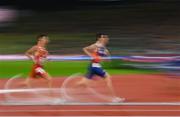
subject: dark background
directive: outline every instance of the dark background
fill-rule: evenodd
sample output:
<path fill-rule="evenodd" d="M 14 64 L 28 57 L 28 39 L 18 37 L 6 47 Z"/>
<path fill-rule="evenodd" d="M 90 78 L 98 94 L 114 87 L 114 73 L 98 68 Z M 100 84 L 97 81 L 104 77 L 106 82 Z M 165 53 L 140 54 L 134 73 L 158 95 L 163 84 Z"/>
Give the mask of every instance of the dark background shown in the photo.
<path fill-rule="evenodd" d="M 130 4 L 144 2 L 149 2 L 150 0 L 143 1 L 141 0 L 12 0 L 1 0 L 1 5 L 10 5 L 14 7 L 14 8 L 21 9 L 30 9 L 42 11 L 43 10 L 47 11 L 52 10 L 61 10 L 65 9 L 68 10 L 75 9 L 79 7 L 94 6 L 102 6 L 107 5 L 105 6 L 117 5 Z M 152 0 L 150 1 L 154 2 L 157 0 L 153 1 Z"/>
<path fill-rule="evenodd" d="M 0 8 L 15 10 L 15 16 L 13 20 L 0 22 L 0 54 L 23 54 L 23 52 L 36 42 L 35 36 L 42 33 L 49 34 L 51 41 L 49 48 L 52 52 L 52 54 L 78 54 L 82 53 L 81 48 L 95 41 L 95 35 L 97 32 L 101 32 L 109 34 L 111 41 L 108 47 L 109 47 L 114 54 L 137 54 L 135 55 L 154 53 L 179 53 L 180 21 L 180 1 L 176 0 L 0 0 Z M 7 49 L 6 47 L 10 45 Z"/>

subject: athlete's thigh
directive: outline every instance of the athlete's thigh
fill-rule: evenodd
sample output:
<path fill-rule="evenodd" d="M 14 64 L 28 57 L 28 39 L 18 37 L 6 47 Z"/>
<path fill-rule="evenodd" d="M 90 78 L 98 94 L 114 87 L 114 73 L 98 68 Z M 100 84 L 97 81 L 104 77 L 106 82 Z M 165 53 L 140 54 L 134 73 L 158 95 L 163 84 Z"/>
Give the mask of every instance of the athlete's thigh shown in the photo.
<path fill-rule="evenodd" d="M 96 75 L 101 77 L 104 78 L 106 77 L 106 72 L 103 68 L 99 67 L 95 67 L 97 68 L 94 68 L 94 72 Z"/>
<path fill-rule="evenodd" d="M 50 79 L 50 77 L 48 73 L 41 67 L 39 67 L 35 69 L 36 73 L 36 75 L 46 79 Z"/>
<path fill-rule="evenodd" d="M 85 76 L 87 79 L 92 79 L 95 74 L 94 68 L 91 66 L 90 67 L 89 65 L 88 70 Z"/>
<path fill-rule="evenodd" d="M 45 79 L 50 80 L 52 79 L 48 72 L 45 71 L 42 75 L 41 73 L 41 77 Z"/>

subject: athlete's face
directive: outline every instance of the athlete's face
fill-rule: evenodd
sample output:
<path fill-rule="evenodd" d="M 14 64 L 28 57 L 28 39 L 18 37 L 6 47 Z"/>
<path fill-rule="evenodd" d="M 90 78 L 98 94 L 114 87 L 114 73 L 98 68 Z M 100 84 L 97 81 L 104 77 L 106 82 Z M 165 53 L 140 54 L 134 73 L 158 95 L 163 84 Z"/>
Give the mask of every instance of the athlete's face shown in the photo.
<path fill-rule="evenodd" d="M 39 43 L 43 46 L 47 45 L 49 42 L 49 38 L 45 36 L 39 39 Z"/>
<path fill-rule="evenodd" d="M 105 45 L 107 45 L 109 43 L 109 39 L 108 35 L 102 35 L 100 39 L 101 42 Z"/>

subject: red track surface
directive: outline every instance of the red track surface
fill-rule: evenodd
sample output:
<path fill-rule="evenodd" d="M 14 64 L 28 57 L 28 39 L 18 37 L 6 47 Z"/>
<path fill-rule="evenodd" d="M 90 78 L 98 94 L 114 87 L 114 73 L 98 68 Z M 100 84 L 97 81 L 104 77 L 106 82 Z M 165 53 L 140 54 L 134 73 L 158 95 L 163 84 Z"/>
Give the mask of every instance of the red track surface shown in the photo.
<path fill-rule="evenodd" d="M 138 116 L 143 115 L 159 115 L 157 116 L 163 115 L 161 116 L 179 115 L 180 117 L 180 106 L 0 106 L 0 115 L 3 116 L 8 115 L 21 116 L 19 115 L 26 116 L 34 115 L 37 116 L 45 116 L 49 115 L 53 116 L 68 115 L 105 115 L 134 115 Z M 126 102 L 180 102 L 180 79 L 177 79 L 167 78 L 167 76 L 161 75 L 121 75 L 119 76 L 113 76 L 113 84 L 116 90 L 116 91 L 120 97 L 124 97 L 126 98 Z M 54 81 L 54 85 L 56 85 L 60 83 L 65 79 L 62 78 L 55 78 Z M 1 87 L 0 88 L 3 88 L 4 83 L 7 82 L 5 80 L 1 80 Z M 0 99 L 4 99 L 1 96 Z"/>

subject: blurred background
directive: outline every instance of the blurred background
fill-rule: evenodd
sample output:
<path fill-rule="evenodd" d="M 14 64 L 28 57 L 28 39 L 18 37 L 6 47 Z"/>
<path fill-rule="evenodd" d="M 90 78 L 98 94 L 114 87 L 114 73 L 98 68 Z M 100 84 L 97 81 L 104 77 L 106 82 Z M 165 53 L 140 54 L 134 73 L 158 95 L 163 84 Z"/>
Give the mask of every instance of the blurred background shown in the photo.
<path fill-rule="evenodd" d="M 25 0 L 0 0 L 0 54 L 22 54 L 36 42 L 36 35 L 41 34 L 48 34 L 50 38 L 51 42 L 48 47 L 51 54 L 82 54 L 81 48 L 95 41 L 95 35 L 97 32 L 101 32 L 109 34 L 111 40 L 108 46 L 113 55 L 129 55 L 160 54 L 179 54 L 180 34 L 180 17 L 179 13 L 180 9 L 180 1 L 176 0 Z"/>
<path fill-rule="evenodd" d="M 45 62 L 44 67 L 53 78 L 66 78 L 71 75 L 77 73 L 81 73 L 86 74 L 90 62 L 90 58 L 88 58 L 82 50 L 82 48 L 95 42 L 96 33 L 104 33 L 108 34 L 110 38 L 110 42 L 108 46 L 112 56 L 109 61 L 103 61 L 102 66 L 115 80 L 114 84 L 121 97 L 125 97 L 128 101 L 141 102 L 145 101 L 156 102 L 180 102 L 180 72 L 180 0 L 0 0 L 0 78 L 1 82 L 0 86 L 4 86 L 6 80 L 18 74 L 22 74 L 20 78 L 27 78 L 31 70 L 33 63 L 24 54 L 27 50 L 37 43 L 36 35 L 45 34 L 49 35 L 50 41 L 48 48 L 50 54 L 48 62 Z"/>
<path fill-rule="evenodd" d="M 40 34 L 47 34 L 50 38 L 50 43 L 48 47 L 51 57 L 55 62 L 50 62 L 46 65 L 48 70 L 53 76 L 66 75 L 70 75 L 77 72 L 85 72 L 89 62 L 79 61 L 79 64 L 76 60 L 88 60 L 80 55 L 85 55 L 82 50 L 82 48 L 95 42 L 96 33 L 104 33 L 109 34 L 110 40 L 108 47 L 113 57 L 116 57 L 110 62 L 104 62 L 104 66 L 111 74 L 132 73 L 155 73 L 156 70 L 166 69 L 168 71 L 171 69 L 179 71 L 180 67 L 178 66 L 180 63 L 179 55 L 180 37 L 180 14 L 179 16 L 180 8 L 180 0 L 0 0 L 0 69 L 0 77 L 9 77 L 15 74 L 23 72 L 27 75 L 31 67 L 31 61 L 23 61 L 28 59 L 24 55 L 25 51 L 37 43 L 36 36 Z M 62 58 L 58 55 L 74 55 L 66 58 Z M 4 62 L 4 61 L 11 59 L 12 61 Z M 64 60 L 74 60 L 70 62 Z M 22 69 L 17 69 L 21 66 Z M 68 72 L 66 68 L 70 69 Z M 60 68 L 62 72 L 59 72 Z"/>

